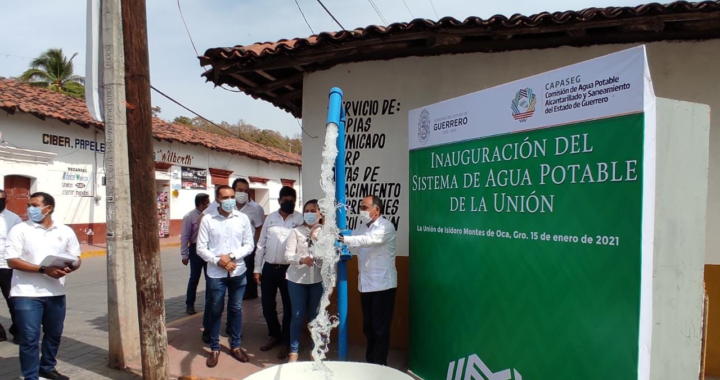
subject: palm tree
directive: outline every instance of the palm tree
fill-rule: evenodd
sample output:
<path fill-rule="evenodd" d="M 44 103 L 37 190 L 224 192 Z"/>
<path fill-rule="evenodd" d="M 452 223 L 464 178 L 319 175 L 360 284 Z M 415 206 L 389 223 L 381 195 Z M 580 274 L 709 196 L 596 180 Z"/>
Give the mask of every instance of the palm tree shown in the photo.
<path fill-rule="evenodd" d="M 34 86 L 44 87 L 54 91 L 62 93 L 79 98 L 84 98 L 84 78 L 73 74 L 74 65 L 72 61 L 79 54 L 75 52 L 69 60 L 63 53 L 62 49 L 50 48 L 30 63 L 30 68 L 20 76 L 20 80 Z"/>

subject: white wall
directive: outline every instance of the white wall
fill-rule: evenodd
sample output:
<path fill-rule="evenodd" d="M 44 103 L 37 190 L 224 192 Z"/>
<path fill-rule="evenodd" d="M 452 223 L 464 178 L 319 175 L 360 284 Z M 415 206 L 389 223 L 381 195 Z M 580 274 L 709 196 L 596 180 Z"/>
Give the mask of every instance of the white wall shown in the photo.
<path fill-rule="evenodd" d="M 295 180 L 294 188 L 301 194 L 300 181 L 300 167 L 267 162 L 256 160 L 243 156 L 216 151 L 193 145 L 162 141 L 156 141 L 154 147 L 156 161 L 162 161 L 162 152 L 172 151 L 181 157 L 191 156 L 192 162 L 181 165 L 175 165 L 170 168 L 171 178 L 171 189 L 178 189 L 179 196 L 175 198 L 171 197 L 171 219 L 181 219 L 188 212 L 194 208 L 194 199 L 197 193 L 208 193 L 213 201 L 215 188 L 209 171 L 207 173 L 208 190 L 195 190 L 181 189 L 181 166 L 197 168 L 213 168 L 233 171 L 228 182 L 229 186 L 237 178 L 246 178 L 250 176 L 266 178 L 270 180 L 266 184 L 250 182 L 250 187 L 256 190 L 256 200 L 265 210 L 266 215 L 279 209 L 277 200 L 282 184 L 280 179 L 288 179 Z"/>
<path fill-rule="evenodd" d="M 322 147 L 329 89 L 336 86 L 344 91 L 346 101 L 378 101 L 378 111 L 363 117 L 350 114 L 353 123 L 370 118 L 370 129 L 355 135 L 370 134 L 377 138 L 384 135 L 385 148 L 355 149 L 350 154 L 359 154 L 359 159 L 350 166 L 359 170 L 358 183 L 369 182 L 373 174 L 364 182 L 363 176 L 367 168 L 379 167 L 376 183 L 395 183 L 402 187 L 399 198 L 387 197 L 389 201 L 399 203 L 399 208 L 395 216 L 400 218 L 398 233 L 398 255 L 408 255 L 407 207 L 408 188 L 407 114 L 410 110 L 451 98 L 470 93 L 631 47 L 636 45 L 605 45 L 580 48 L 565 47 L 553 49 L 422 57 L 346 64 L 324 71 L 309 74 L 304 80 L 303 125 L 309 134 L 321 138 L 314 139 L 303 135 L 303 181 L 306 194 L 320 194 L 319 181 L 320 154 Z M 720 70 L 715 69 L 720 58 L 720 39 L 700 42 L 662 42 L 648 44 L 648 55 L 656 96 L 711 105 L 712 112 L 710 142 L 710 174 L 709 182 L 706 263 L 720 265 L 720 235 L 716 233 L 720 227 L 720 111 L 720 97 L 716 96 L 717 85 L 720 81 Z M 392 106 L 393 113 L 383 111 L 383 104 Z"/>
<path fill-rule="evenodd" d="M 104 134 L 93 128 L 87 129 L 73 123 L 69 125 L 50 119 L 43 121 L 33 116 L 25 114 L 10 115 L 3 112 L 0 116 L 0 127 L 6 147 L 43 151 L 55 153 L 51 163 L 24 163 L 0 158 L 0 187 L 4 186 L 4 177 L 12 175 L 31 177 L 31 191 L 42 191 L 53 195 L 56 200 L 55 219 L 67 224 L 104 223 L 106 218 L 104 204 L 105 190 L 101 180 L 104 175 L 104 154 L 79 147 L 75 140 L 79 139 L 97 142 L 97 150 L 104 141 Z M 43 134 L 68 137 L 70 141 L 70 147 L 43 144 Z M 65 173 L 70 173 L 86 177 L 79 180 L 63 180 Z M 81 189 L 74 185 L 78 183 L 87 185 Z M 101 196 L 101 201 L 96 201 L 94 195 Z M 69 171 L 70 168 L 86 172 Z M 88 193 L 82 196 L 78 191 Z"/>
<path fill-rule="evenodd" d="M 104 133 L 95 129 L 87 129 L 73 123 L 69 125 L 50 119 L 43 121 L 33 116 L 19 113 L 12 115 L 2 112 L 0 116 L 0 127 L 5 143 L 0 146 L 0 188 L 4 187 L 4 177 L 12 175 L 31 177 L 31 191 L 43 191 L 52 194 L 56 199 L 55 219 L 67 224 L 105 223 L 105 187 L 101 185 L 104 174 L 104 154 L 77 147 L 75 139 L 91 141 L 104 144 Z M 191 155 L 192 163 L 182 165 L 201 169 L 214 168 L 233 171 L 228 184 L 238 177 L 256 176 L 271 179 L 267 184 L 251 183 L 251 188 L 256 189 L 257 200 L 265 209 L 266 214 L 275 211 L 279 208 L 277 201 L 282 179 L 295 180 L 294 188 L 301 194 L 301 171 L 299 167 L 255 160 L 240 155 L 221 152 L 198 146 L 154 140 L 157 161 L 161 161 L 162 155 L 158 151 L 172 151 L 183 157 Z M 11 161 L 4 157 L 3 147 L 19 148 L 55 153 L 48 163 L 24 163 Z M 185 213 L 193 209 L 195 195 L 204 191 L 180 189 L 178 198 L 170 197 L 171 219 L 182 219 Z M 69 137 L 71 147 L 43 144 L 43 134 Z M 63 181 L 64 173 L 69 173 L 69 168 L 84 170 L 88 173 L 72 172 L 82 176 L 97 177 L 97 181 Z M 174 165 L 169 172 L 171 188 L 180 184 L 181 165 Z M 63 188 L 63 182 L 67 184 L 86 183 L 86 188 Z M 208 170 L 208 192 L 214 200 L 214 187 Z M 86 190 L 90 196 L 75 194 L 80 190 Z M 71 191 L 71 195 L 63 195 L 64 190 Z M 177 179 L 172 178 L 172 172 L 177 172 Z M 95 201 L 94 194 L 101 197 L 99 201 Z"/>

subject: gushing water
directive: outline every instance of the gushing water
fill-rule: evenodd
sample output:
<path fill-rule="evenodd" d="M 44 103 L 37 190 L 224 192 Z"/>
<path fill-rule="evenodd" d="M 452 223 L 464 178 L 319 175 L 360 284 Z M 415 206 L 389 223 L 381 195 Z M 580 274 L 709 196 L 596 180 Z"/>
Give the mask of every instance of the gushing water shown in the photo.
<path fill-rule="evenodd" d="M 310 325 L 311 334 L 314 344 L 312 355 L 314 359 L 314 369 L 322 371 L 326 379 L 332 378 L 332 372 L 323 362 L 329 349 L 330 331 L 339 324 L 337 316 L 330 316 L 327 309 L 330 303 L 330 296 L 336 284 L 336 268 L 340 256 L 335 242 L 339 233 L 336 221 L 336 194 L 334 176 L 334 166 L 338 151 L 336 143 L 338 135 L 338 126 L 330 122 L 327 127 L 325 141 L 322 155 L 321 178 L 321 186 L 324 196 L 318 203 L 324 217 L 325 223 L 311 249 L 312 254 L 321 266 L 321 273 L 324 289 L 320 304 L 319 315 Z"/>

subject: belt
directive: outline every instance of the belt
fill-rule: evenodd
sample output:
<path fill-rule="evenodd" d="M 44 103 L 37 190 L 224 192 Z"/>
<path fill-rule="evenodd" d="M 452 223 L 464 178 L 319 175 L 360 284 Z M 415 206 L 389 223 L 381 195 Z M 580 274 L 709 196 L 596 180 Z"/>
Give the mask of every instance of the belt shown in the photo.
<path fill-rule="evenodd" d="M 271 268 L 278 269 L 289 268 L 289 264 L 279 264 L 265 263 L 265 265 L 267 265 L 271 267 Z"/>

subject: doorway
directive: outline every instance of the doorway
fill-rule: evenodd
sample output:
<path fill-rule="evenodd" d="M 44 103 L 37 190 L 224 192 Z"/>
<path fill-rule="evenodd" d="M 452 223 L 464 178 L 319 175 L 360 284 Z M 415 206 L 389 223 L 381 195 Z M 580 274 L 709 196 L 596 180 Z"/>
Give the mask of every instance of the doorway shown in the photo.
<path fill-rule="evenodd" d="M 27 205 L 29 200 L 31 185 L 31 179 L 23 176 L 12 175 L 4 177 L 4 189 L 7 195 L 7 203 L 6 208 L 21 217 L 23 221 L 27 221 Z"/>

